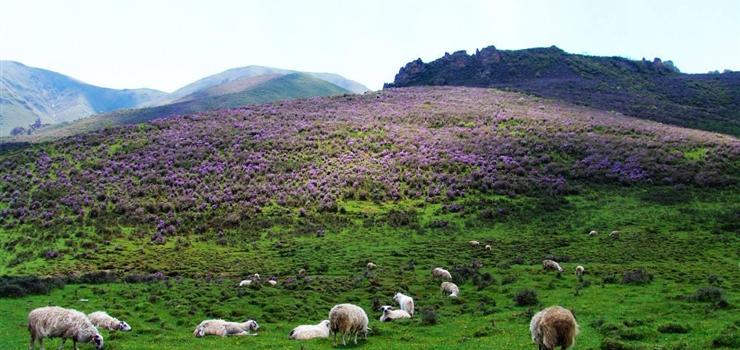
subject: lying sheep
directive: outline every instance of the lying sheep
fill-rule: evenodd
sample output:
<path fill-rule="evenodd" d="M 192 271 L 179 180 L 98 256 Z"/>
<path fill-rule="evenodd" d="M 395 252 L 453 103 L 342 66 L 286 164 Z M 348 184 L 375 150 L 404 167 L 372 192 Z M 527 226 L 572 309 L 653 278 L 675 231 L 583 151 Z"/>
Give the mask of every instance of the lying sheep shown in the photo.
<path fill-rule="evenodd" d="M 105 329 L 113 331 L 113 330 L 128 331 L 132 330 L 131 326 L 125 322 L 112 317 L 103 311 L 98 311 L 91 313 L 87 316 L 94 326 Z"/>
<path fill-rule="evenodd" d="M 580 265 L 578 265 L 575 269 L 575 273 L 578 278 L 581 278 L 585 271 L 584 267 Z"/>
<path fill-rule="evenodd" d="M 330 320 L 322 320 L 319 324 L 315 325 L 301 325 L 294 328 L 289 334 L 289 339 L 298 340 L 307 340 L 317 338 L 328 338 L 330 330 Z"/>
<path fill-rule="evenodd" d="M 440 287 L 443 294 L 447 293 L 449 297 L 458 297 L 459 295 L 459 289 L 457 285 L 451 282 L 442 282 Z"/>
<path fill-rule="evenodd" d="M 396 310 L 391 306 L 385 305 L 381 306 L 380 310 L 383 314 L 381 316 L 379 320 L 382 322 L 387 322 L 392 321 L 398 319 L 411 318 L 410 314 L 404 310 Z"/>
<path fill-rule="evenodd" d="M 437 267 L 432 270 L 432 276 L 436 278 L 445 279 L 449 280 L 452 279 L 450 272 L 447 270 Z"/>
<path fill-rule="evenodd" d="M 276 276 L 272 276 L 267 282 L 268 284 L 272 286 L 276 286 L 277 284 L 277 278 Z"/>
<path fill-rule="evenodd" d="M 414 312 L 414 301 L 412 297 L 406 295 L 399 292 L 394 295 L 393 300 L 399 303 L 399 308 L 400 306 L 401 310 L 405 311 L 412 316 L 413 316 Z"/>
<path fill-rule="evenodd" d="M 480 244 L 480 242 L 475 240 L 472 240 L 467 243 L 473 247 L 478 247 Z"/>
<path fill-rule="evenodd" d="M 562 267 L 556 262 L 552 260 L 547 259 L 542 261 L 543 269 L 546 270 L 556 270 L 561 273 L 564 271 Z"/>
<path fill-rule="evenodd" d="M 540 350 L 554 350 L 558 345 L 563 350 L 567 349 L 575 343 L 575 338 L 578 333 L 578 326 L 572 313 L 568 310 L 559 306 L 554 306 L 545 309 L 534 315 L 530 323 L 530 330 L 533 342 L 537 345 Z"/>
<path fill-rule="evenodd" d="M 372 262 L 368 262 L 366 268 L 367 266 L 367 270 L 371 270 L 377 267 L 377 265 Z"/>
<path fill-rule="evenodd" d="M 251 331 L 257 331 L 259 327 L 258 323 L 252 319 L 241 323 L 237 322 L 230 322 L 220 319 L 215 319 L 213 320 L 204 320 L 195 328 L 193 335 L 197 337 L 203 337 L 207 335 L 215 335 L 223 337 L 228 336 L 258 335 L 256 333 L 252 334 Z"/>
<path fill-rule="evenodd" d="M 32 310 L 28 315 L 28 329 L 30 333 L 31 339 L 29 350 L 33 350 L 35 342 L 38 340 L 41 350 L 44 349 L 43 338 L 47 338 L 62 337 L 62 342 L 59 348 L 63 348 L 64 344 L 68 338 L 72 339 L 74 348 L 77 349 L 77 342 L 87 343 L 88 342 L 95 344 L 97 350 L 103 349 L 104 343 L 103 338 L 98 331 L 85 314 L 75 310 L 52 306 L 50 307 L 43 307 Z"/>
<path fill-rule="evenodd" d="M 366 340 L 368 331 L 369 332 L 367 315 L 363 309 L 353 304 L 338 304 L 331 309 L 329 314 L 330 326 L 330 334 L 334 333 L 334 346 L 337 346 L 337 334 L 342 333 L 342 344 L 346 346 L 345 335 L 348 334 L 351 338 L 354 334 L 354 343 L 357 344 L 357 336 L 359 333 L 363 333 Z"/>
<path fill-rule="evenodd" d="M 598 235 L 598 231 L 594 230 L 593 230 L 589 232 L 588 235 L 589 236 L 591 237 L 596 236 Z"/>

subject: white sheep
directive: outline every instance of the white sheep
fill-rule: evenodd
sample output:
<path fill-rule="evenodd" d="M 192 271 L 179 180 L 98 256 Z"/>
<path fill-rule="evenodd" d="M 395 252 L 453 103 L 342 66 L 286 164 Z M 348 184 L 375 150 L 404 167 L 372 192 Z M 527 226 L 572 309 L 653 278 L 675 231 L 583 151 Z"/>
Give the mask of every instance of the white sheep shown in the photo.
<path fill-rule="evenodd" d="M 289 334 L 289 339 L 298 340 L 307 340 L 317 338 L 328 338 L 330 330 L 330 320 L 322 320 L 319 324 L 315 325 L 301 325 L 294 328 Z"/>
<path fill-rule="evenodd" d="M 480 242 L 475 240 L 472 240 L 467 243 L 473 247 L 478 247 L 480 244 Z"/>
<path fill-rule="evenodd" d="M 259 274 L 255 272 L 255 274 L 239 282 L 239 287 L 248 287 L 252 285 L 253 284 L 255 284 L 259 283 L 260 279 L 261 279 Z"/>
<path fill-rule="evenodd" d="M 408 312 L 412 317 L 414 313 L 414 301 L 412 297 L 406 295 L 399 292 L 394 295 L 393 300 L 399 303 L 399 307 L 404 311 Z"/>
<path fill-rule="evenodd" d="M 230 322 L 220 319 L 214 319 L 212 320 L 204 320 L 194 330 L 193 335 L 197 337 L 203 337 L 207 335 L 215 335 L 223 337 L 228 336 L 258 335 L 256 333 L 252 334 L 251 331 L 257 331 L 259 327 L 258 323 L 253 320 L 248 320 L 244 322 Z"/>
<path fill-rule="evenodd" d="M 331 309 L 329 314 L 330 326 L 330 334 L 334 333 L 334 346 L 337 346 L 337 334 L 342 333 L 342 344 L 346 346 L 345 335 L 348 334 L 351 338 L 354 334 L 354 343 L 357 344 L 357 337 L 359 333 L 363 333 L 366 340 L 368 331 L 369 333 L 368 323 L 369 323 L 367 315 L 363 309 L 358 306 L 351 304 L 338 304 Z"/>
<path fill-rule="evenodd" d="M 371 270 L 377 267 L 377 265 L 372 262 L 368 262 L 366 267 L 367 267 L 368 270 Z"/>
<path fill-rule="evenodd" d="M 252 279 L 247 279 L 240 281 L 241 282 L 237 285 L 240 287 L 244 287 L 247 286 L 247 287 L 252 285 L 253 281 Z"/>
<path fill-rule="evenodd" d="M 556 270 L 561 273 L 564 271 L 562 267 L 556 262 L 552 260 L 547 259 L 542 261 L 543 269 L 546 270 Z"/>
<path fill-rule="evenodd" d="M 598 235 L 598 231 L 594 230 L 593 230 L 589 232 L 588 235 L 589 236 L 591 237 L 596 236 Z"/>
<path fill-rule="evenodd" d="M 611 234 L 607 235 L 611 238 L 619 238 L 620 233 L 621 232 L 616 230 L 609 233 Z"/>
<path fill-rule="evenodd" d="M 436 278 L 445 279 L 449 280 L 453 278 L 452 277 L 449 271 L 438 267 L 432 270 L 432 276 Z"/>
<path fill-rule="evenodd" d="M 580 265 L 578 265 L 575 269 L 575 273 L 578 278 L 582 277 L 585 271 L 584 267 Z"/>
<path fill-rule="evenodd" d="M 532 317 L 530 324 L 530 330 L 533 342 L 542 350 L 554 350 L 558 345 L 563 350 L 567 349 L 575 343 L 575 338 L 578 333 L 578 326 L 572 313 L 568 310 L 559 306 L 553 306 L 545 309 L 539 312 Z"/>
<path fill-rule="evenodd" d="M 382 322 L 387 322 L 399 319 L 407 318 L 411 318 L 410 314 L 404 310 L 395 310 L 392 306 L 384 305 L 380 309 L 383 313 L 379 320 Z"/>
<path fill-rule="evenodd" d="M 459 295 L 459 289 L 457 285 L 451 282 L 442 282 L 440 286 L 442 293 L 446 293 L 450 297 L 458 297 Z"/>
<path fill-rule="evenodd" d="M 277 277 L 273 276 L 267 281 L 268 284 L 272 286 L 276 286 L 277 284 Z"/>
<path fill-rule="evenodd" d="M 485 245 L 485 250 L 490 251 L 492 250 L 492 246 L 489 244 Z"/>
<path fill-rule="evenodd" d="M 28 315 L 28 329 L 30 333 L 31 339 L 29 350 L 33 350 L 35 342 L 38 340 L 41 350 L 44 350 L 43 338 L 47 338 L 62 337 L 62 342 L 59 347 L 61 349 L 68 338 L 72 339 L 74 348 L 77 349 L 77 342 L 88 343 L 86 342 L 94 343 L 98 350 L 103 349 L 104 343 L 103 338 L 95 327 L 84 313 L 74 310 L 53 306 L 48 307 L 43 307 L 32 310 Z"/>
<path fill-rule="evenodd" d="M 132 330 L 131 326 L 127 323 L 119 320 L 111 316 L 103 311 L 98 311 L 88 314 L 88 317 L 94 326 L 105 329 L 113 331 L 113 330 L 128 331 Z"/>

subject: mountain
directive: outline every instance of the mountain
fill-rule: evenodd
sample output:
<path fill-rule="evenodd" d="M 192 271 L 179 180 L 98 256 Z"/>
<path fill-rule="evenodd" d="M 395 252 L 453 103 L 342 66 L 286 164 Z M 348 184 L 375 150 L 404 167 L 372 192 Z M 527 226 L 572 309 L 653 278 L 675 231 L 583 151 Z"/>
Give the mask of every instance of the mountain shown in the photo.
<path fill-rule="evenodd" d="M 81 119 L 73 122 L 50 126 L 37 130 L 33 135 L 14 138 L 19 141 L 43 141 L 113 126 L 146 122 L 155 119 L 178 115 L 190 114 L 219 109 L 239 107 L 245 105 L 292 99 L 347 94 L 351 92 L 307 73 L 290 73 L 285 75 L 272 74 L 241 78 L 224 82 L 217 85 L 201 84 L 196 90 L 187 89 L 182 90 L 187 94 L 176 99 L 174 103 L 137 109 L 122 110 Z"/>
<path fill-rule="evenodd" d="M 29 67 L 15 61 L 0 61 L 0 135 L 7 135 L 15 127 L 27 127 L 39 118 L 42 124 L 53 124 L 70 121 L 91 115 L 120 109 L 137 107 L 147 105 L 164 97 L 165 92 L 149 89 L 130 89 L 118 90 L 94 86 L 64 75 L 44 69 Z"/>
<path fill-rule="evenodd" d="M 372 333 L 356 348 L 365 350 L 410 349 L 533 349 L 528 325 L 535 311 L 555 304 L 573 310 L 581 327 L 578 349 L 737 349 L 739 213 L 740 141 L 732 136 L 674 126 L 557 100 L 488 88 L 426 86 L 384 89 L 378 92 L 291 100 L 163 118 L 146 123 L 107 128 L 0 153 L 0 349 L 17 349 L 28 344 L 27 312 L 38 306 L 61 305 L 86 311 L 101 310 L 131 322 L 135 333 L 102 331 L 109 348 L 153 350 L 234 349 L 291 349 L 298 345 L 286 336 L 295 326 L 324 320 L 332 306 L 350 301 L 368 311 Z M 202 319 L 255 320 L 262 325 L 258 336 L 237 339 L 193 338 L 191 329 Z M 398 290 L 414 297 L 418 312 L 411 319 L 379 323 L 378 305 L 391 304 Z M 429 274 L 434 267 L 447 268 L 461 291 L 457 299 L 440 294 L 440 282 Z M 558 260 L 565 272 L 543 271 L 542 259 Z M 313 339 L 310 348 L 331 349 L 332 339 Z M 241 288 L 239 281 L 259 272 L 263 279 Z M 587 273 L 578 277 L 572 271 L 581 264 Z M 265 283 L 273 275 L 277 285 Z"/>
<path fill-rule="evenodd" d="M 614 110 L 633 116 L 671 124 L 740 136 L 740 72 L 729 72 L 721 74 L 683 74 L 669 61 L 664 62 L 657 58 L 652 61 L 635 61 L 619 57 L 604 57 L 570 54 L 556 47 L 515 50 L 498 50 L 492 45 L 469 55 L 464 51 L 458 51 L 428 63 L 423 63 L 420 59 L 410 62 L 400 69 L 393 82 L 385 87 L 437 85 L 504 88 L 550 98 L 554 98 L 606 110 Z"/>

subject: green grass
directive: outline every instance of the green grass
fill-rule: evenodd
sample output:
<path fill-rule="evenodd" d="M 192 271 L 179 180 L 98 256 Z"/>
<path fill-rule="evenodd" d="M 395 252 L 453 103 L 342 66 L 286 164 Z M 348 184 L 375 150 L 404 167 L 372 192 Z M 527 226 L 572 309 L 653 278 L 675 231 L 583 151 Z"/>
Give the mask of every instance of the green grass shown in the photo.
<path fill-rule="evenodd" d="M 575 349 L 625 348 L 630 349 L 705 349 L 721 336 L 738 341 L 733 331 L 740 323 L 740 279 L 737 273 L 739 239 L 733 219 L 740 208 L 737 191 L 696 189 L 594 187 L 560 201 L 532 197 L 470 196 L 458 201 L 463 210 L 452 213 L 439 204 L 416 201 L 389 203 L 350 201 L 340 203 L 342 224 L 331 224 L 329 214 L 308 213 L 310 220 L 325 219 L 326 236 L 295 231 L 306 222 L 291 217 L 298 214 L 274 205 L 264 212 L 273 224 L 230 231 L 226 245 L 216 244 L 213 239 L 195 235 L 172 239 L 163 245 L 150 245 L 146 228 L 120 227 L 109 244 L 101 244 L 100 233 L 84 227 L 82 238 L 72 234 L 62 239 L 38 229 L 33 236 L 48 234 L 49 240 L 22 240 L 11 250 L 0 250 L 0 273 L 40 275 L 110 269 L 123 273 L 162 271 L 185 277 L 164 282 L 133 284 L 68 285 L 47 295 L 0 299 L 0 350 L 27 347 L 26 313 L 36 307 L 51 304 L 76 308 L 86 312 L 102 309 L 131 323 L 134 332 L 106 336 L 108 349 L 142 349 L 243 348 L 270 349 L 331 348 L 331 340 L 318 340 L 302 343 L 287 340 L 288 331 L 297 325 L 320 322 L 335 303 L 348 302 L 359 304 L 368 312 L 373 333 L 358 349 L 533 349 L 527 328 L 531 313 L 554 303 L 574 310 L 581 328 Z M 491 273 L 494 282 L 481 288 L 469 280 L 461 284 L 461 299 L 455 300 L 440 296 L 439 283 L 430 278 L 431 267 L 469 266 L 473 258 L 485 264 L 479 274 Z M 205 318 L 255 319 L 263 326 L 257 337 L 196 339 L 191 335 L 195 325 Z M 378 312 L 370 309 L 374 297 L 384 304 L 392 304 L 391 296 L 402 289 L 416 298 L 417 316 L 405 322 L 380 324 Z M 278 275 L 281 281 L 293 276 L 303 267 L 314 280 L 290 288 L 282 286 L 246 289 L 235 286 L 247 274 Z M 687 301 L 686 296 L 712 283 L 722 288 L 729 306 L 719 307 L 711 303 Z M 23 252 L 39 252 L 50 246 L 59 249 L 70 249 L 60 260 L 45 260 L 38 256 L 9 268 L 7 262 Z M 568 256 L 563 277 L 542 271 L 539 261 L 546 255 Z M 622 284 L 622 272 L 643 268 L 655 278 L 647 285 Z M 511 299 L 520 289 L 536 289 L 540 305 L 529 307 L 516 306 Z M 0 245 L 30 233 L 25 229 L 0 231 Z M 438 324 L 422 325 L 420 311 L 426 308 L 436 309 Z M 686 326 L 687 333 L 662 333 L 658 330 L 669 322 Z M 586 286 L 579 284 L 572 272 L 577 264 L 586 266 Z M 472 238 L 493 246 L 491 252 L 467 246 Z M 368 276 L 364 276 L 364 265 L 371 260 L 379 266 Z M 617 240 L 606 236 L 612 229 L 622 232 Z M 94 249 L 83 250 L 83 242 L 98 242 Z M 602 233 L 595 238 L 586 235 L 592 228 Z M 447 228 L 432 225 L 446 220 Z M 394 214 L 407 220 L 392 221 Z"/>

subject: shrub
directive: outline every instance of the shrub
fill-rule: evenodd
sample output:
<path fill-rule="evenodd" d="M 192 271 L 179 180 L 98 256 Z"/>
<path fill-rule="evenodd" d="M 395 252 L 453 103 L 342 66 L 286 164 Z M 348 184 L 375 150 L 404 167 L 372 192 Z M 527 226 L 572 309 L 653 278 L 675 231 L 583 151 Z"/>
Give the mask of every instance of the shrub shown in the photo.
<path fill-rule="evenodd" d="M 654 277 L 643 269 L 636 269 L 638 270 L 626 271 L 623 276 L 623 284 L 631 284 L 640 285 L 647 284 L 651 282 Z"/>
<path fill-rule="evenodd" d="M 740 348 L 740 330 L 736 325 L 731 325 L 712 341 L 712 347 L 717 348 L 723 347 L 732 348 Z"/>
<path fill-rule="evenodd" d="M 718 307 L 724 308 L 729 306 L 729 302 L 725 298 L 723 290 L 720 288 L 712 286 L 699 288 L 694 294 L 688 296 L 687 299 L 694 302 L 709 302 L 714 304 Z"/>
<path fill-rule="evenodd" d="M 435 325 L 437 322 L 437 314 L 435 310 L 432 308 L 428 307 L 421 310 L 421 324 L 424 325 Z"/>
<path fill-rule="evenodd" d="M 413 210 L 406 210 L 404 211 L 396 209 L 391 209 L 389 212 L 387 217 L 388 223 L 391 227 L 404 227 L 409 226 L 417 222 L 417 213 Z"/>
<path fill-rule="evenodd" d="M 539 303 L 536 291 L 532 289 L 525 289 L 520 291 L 514 296 L 513 301 L 519 306 L 529 306 L 536 305 Z"/>
<path fill-rule="evenodd" d="M 20 297 L 30 295 L 48 294 L 52 290 L 56 288 L 62 288 L 64 285 L 64 280 L 57 278 L 40 278 L 32 276 L 4 276 L 0 278 L 0 297 Z"/>
<path fill-rule="evenodd" d="M 689 331 L 688 327 L 675 323 L 667 323 L 669 324 L 665 324 L 658 327 L 658 331 L 661 333 L 670 334 L 684 334 L 689 332 Z"/>

